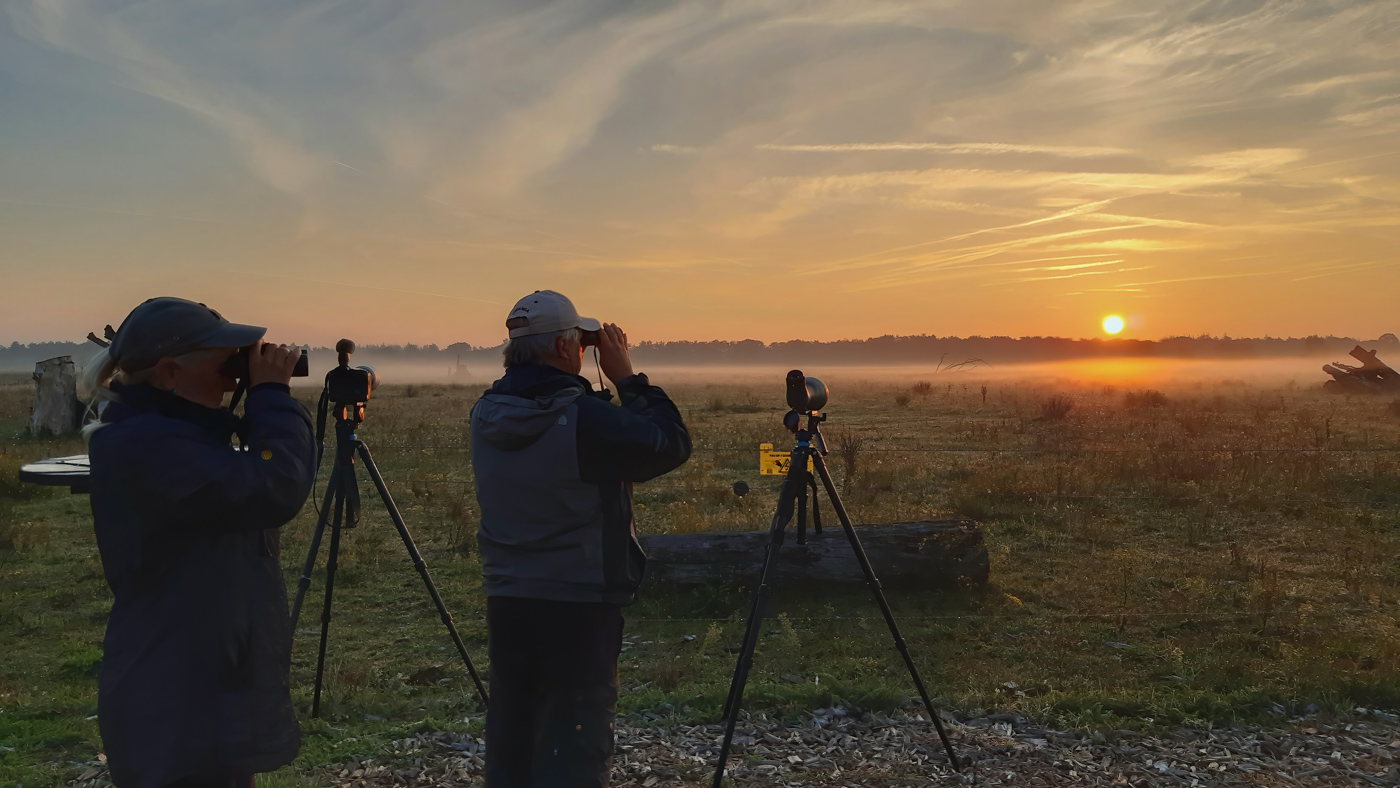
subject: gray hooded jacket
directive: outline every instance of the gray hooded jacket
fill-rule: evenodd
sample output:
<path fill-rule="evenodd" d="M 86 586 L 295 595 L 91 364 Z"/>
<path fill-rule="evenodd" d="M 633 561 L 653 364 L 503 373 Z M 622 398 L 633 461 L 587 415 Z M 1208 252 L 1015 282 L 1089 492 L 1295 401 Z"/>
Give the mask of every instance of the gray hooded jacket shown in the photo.
<path fill-rule="evenodd" d="M 619 382 L 620 407 L 594 393 L 586 379 L 543 365 L 512 366 L 474 406 L 471 415 L 471 450 L 481 517 L 478 538 L 487 595 L 626 605 L 635 600 L 646 558 L 635 538 L 630 485 L 666 473 L 684 463 L 690 454 L 690 439 L 677 409 L 661 389 L 651 386 L 643 374 Z"/>

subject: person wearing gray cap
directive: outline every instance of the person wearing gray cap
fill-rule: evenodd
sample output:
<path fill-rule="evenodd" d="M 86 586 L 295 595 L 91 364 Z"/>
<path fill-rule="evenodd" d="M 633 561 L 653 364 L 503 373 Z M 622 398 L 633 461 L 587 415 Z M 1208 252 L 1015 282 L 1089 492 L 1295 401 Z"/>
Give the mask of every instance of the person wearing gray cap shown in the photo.
<path fill-rule="evenodd" d="M 262 342 L 264 328 L 232 323 L 207 306 L 176 297 L 147 300 L 130 313 L 106 348 L 84 370 L 86 388 L 107 401 L 99 423 L 88 426 L 92 512 L 104 573 L 113 594 L 98 685 L 98 721 L 112 780 L 120 788 L 252 788 L 254 773 L 272 771 L 294 760 L 301 743 L 289 693 L 291 627 L 283 578 L 278 562 L 278 528 L 296 516 L 309 492 L 317 461 L 311 416 L 290 394 L 289 381 L 299 354 L 292 348 Z M 241 347 L 249 347 L 249 391 L 242 420 L 221 405 L 237 382 L 220 368 Z M 234 434 L 240 435 L 243 451 L 230 446 Z"/>
<path fill-rule="evenodd" d="M 591 788 L 608 785 L 614 742 L 612 728 L 618 694 L 617 667 L 623 624 L 621 608 L 635 601 L 645 562 L 632 525 L 632 485 L 676 469 L 690 457 L 690 438 L 678 410 L 662 390 L 632 369 L 625 333 L 618 326 L 579 316 L 570 299 L 554 291 L 538 291 L 520 300 L 508 315 L 504 373 L 472 408 L 470 423 L 471 454 L 481 515 L 478 536 L 486 595 L 491 697 L 486 724 L 486 788 Z M 600 369 L 616 386 L 621 404 L 611 404 L 608 391 L 595 392 L 581 373 L 585 345 L 596 345 Z"/>

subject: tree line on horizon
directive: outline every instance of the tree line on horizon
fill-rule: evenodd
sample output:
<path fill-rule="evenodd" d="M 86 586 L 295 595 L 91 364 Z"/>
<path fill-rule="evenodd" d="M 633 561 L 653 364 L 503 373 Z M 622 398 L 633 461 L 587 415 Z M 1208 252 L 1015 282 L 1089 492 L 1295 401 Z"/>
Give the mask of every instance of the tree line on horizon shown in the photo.
<path fill-rule="evenodd" d="M 838 364 L 843 366 L 920 364 L 932 366 L 982 362 L 989 364 L 1027 363 L 1115 357 L 1238 360 L 1265 358 L 1306 357 L 1341 359 L 1357 344 L 1383 352 L 1400 352 L 1400 340 L 1391 332 L 1371 341 L 1333 336 L 1234 338 L 1227 336 L 1180 336 L 1154 340 L 1107 338 L 1077 339 L 1050 337 L 887 335 L 859 340 L 814 341 L 794 340 L 767 343 L 757 340 L 723 341 L 640 341 L 632 348 L 633 359 L 642 364 L 683 366 L 694 365 Z M 360 345 L 356 359 L 470 365 L 499 364 L 502 345 L 486 347 L 460 342 L 447 345 Z M 29 371 L 39 361 L 66 354 L 78 363 L 85 362 L 98 348 L 85 341 L 0 344 L 0 371 Z M 313 357 L 334 356 L 332 348 L 312 348 Z"/>

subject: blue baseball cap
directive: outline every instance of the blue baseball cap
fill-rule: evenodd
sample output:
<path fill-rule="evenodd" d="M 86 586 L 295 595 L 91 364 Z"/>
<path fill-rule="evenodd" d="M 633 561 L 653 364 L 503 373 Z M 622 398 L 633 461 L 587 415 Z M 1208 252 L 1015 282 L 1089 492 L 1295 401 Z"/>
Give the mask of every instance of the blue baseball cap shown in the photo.
<path fill-rule="evenodd" d="M 118 328 L 109 348 L 110 357 L 123 371 L 134 372 L 154 366 L 161 358 L 178 356 L 205 348 L 239 348 L 251 345 L 265 336 L 266 328 L 232 323 L 214 310 L 201 303 L 174 297 L 158 297 L 147 300 L 133 310 Z"/>

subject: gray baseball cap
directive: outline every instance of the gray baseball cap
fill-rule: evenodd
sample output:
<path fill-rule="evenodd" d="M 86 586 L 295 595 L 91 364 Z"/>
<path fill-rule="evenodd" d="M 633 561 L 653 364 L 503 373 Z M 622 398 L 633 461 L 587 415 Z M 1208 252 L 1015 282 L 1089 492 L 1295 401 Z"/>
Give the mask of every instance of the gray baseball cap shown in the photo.
<path fill-rule="evenodd" d="M 570 299 L 556 291 L 542 290 L 520 299 L 509 314 L 506 324 L 511 338 L 556 332 L 572 328 L 579 328 L 586 331 L 598 331 L 602 328 L 599 320 L 580 316 Z"/>
<path fill-rule="evenodd" d="M 251 345 L 265 335 L 266 328 L 232 323 L 204 304 L 176 297 L 157 297 L 145 301 L 131 312 L 117 330 L 109 349 L 110 358 L 122 369 L 131 372 L 149 368 L 165 357 L 174 357 L 205 348 L 239 348 Z"/>

